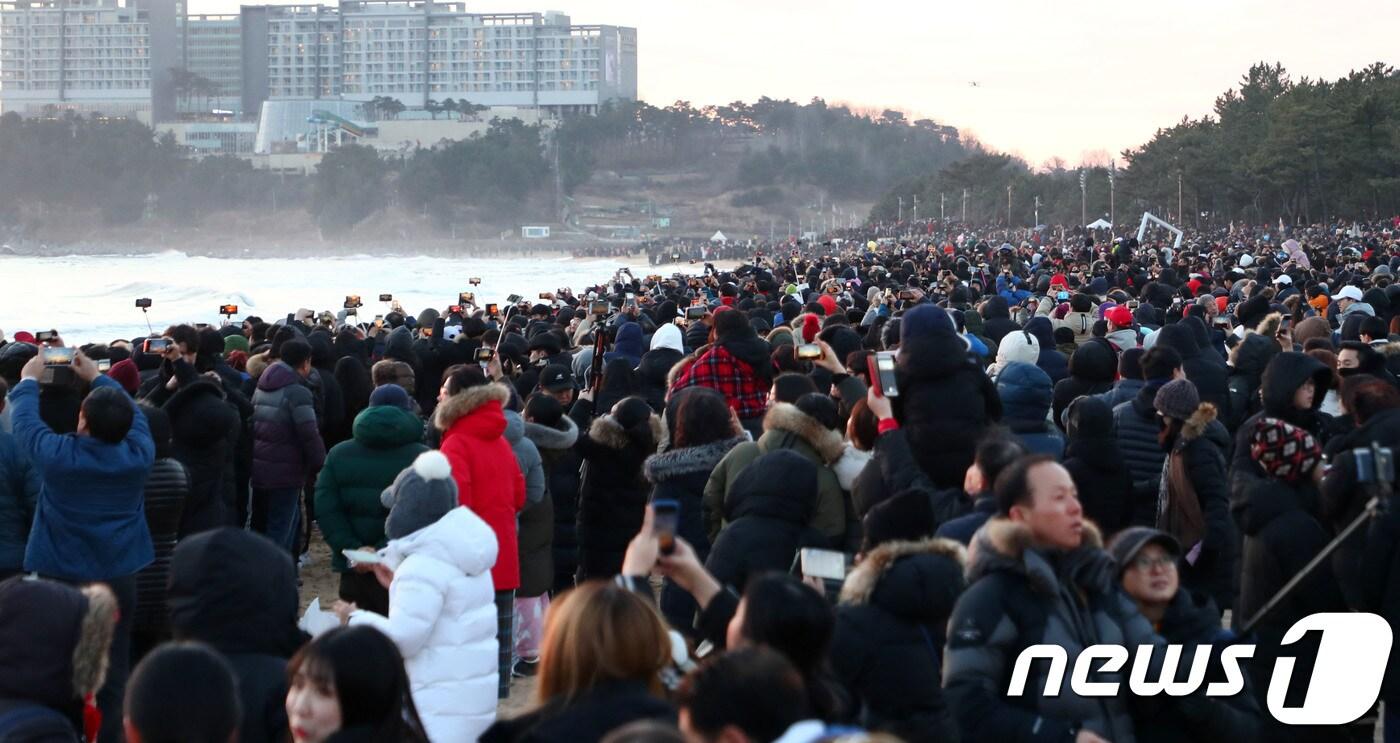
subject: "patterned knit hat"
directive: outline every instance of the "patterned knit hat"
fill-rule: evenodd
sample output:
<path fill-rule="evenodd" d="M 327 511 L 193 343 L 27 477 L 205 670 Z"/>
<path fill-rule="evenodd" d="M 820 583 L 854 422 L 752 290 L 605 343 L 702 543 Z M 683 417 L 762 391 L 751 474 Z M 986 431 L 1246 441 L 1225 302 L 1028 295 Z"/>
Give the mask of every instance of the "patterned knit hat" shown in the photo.
<path fill-rule="evenodd" d="M 1322 458 L 1320 447 L 1314 437 L 1307 431 L 1279 419 L 1265 417 L 1258 421 L 1251 436 L 1251 456 L 1270 477 L 1292 483 L 1310 475 Z"/>

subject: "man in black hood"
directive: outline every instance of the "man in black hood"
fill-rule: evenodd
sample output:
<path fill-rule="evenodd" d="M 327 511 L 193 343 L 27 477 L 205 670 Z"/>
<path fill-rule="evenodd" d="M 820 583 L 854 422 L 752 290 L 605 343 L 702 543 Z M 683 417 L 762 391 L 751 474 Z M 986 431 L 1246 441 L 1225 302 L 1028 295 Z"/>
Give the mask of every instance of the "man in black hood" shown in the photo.
<path fill-rule="evenodd" d="M 238 679 L 243 708 L 240 740 L 244 743 L 271 743 L 284 739 L 288 724 L 284 707 L 287 661 L 308 638 L 297 628 L 298 598 L 295 571 L 288 552 L 260 535 L 234 528 L 225 528 L 198 534 L 179 543 L 172 558 L 168 601 L 172 629 L 176 640 L 196 640 L 210 645 L 228 661 Z"/>

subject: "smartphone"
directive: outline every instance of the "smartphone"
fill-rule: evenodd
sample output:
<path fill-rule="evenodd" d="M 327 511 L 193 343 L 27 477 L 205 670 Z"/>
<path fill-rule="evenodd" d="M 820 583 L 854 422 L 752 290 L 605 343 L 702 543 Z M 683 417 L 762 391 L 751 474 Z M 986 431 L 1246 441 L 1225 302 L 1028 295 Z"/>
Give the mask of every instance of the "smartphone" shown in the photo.
<path fill-rule="evenodd" d="M 383 293 L 379 295 L 379 302 L 391 302 L 393 298 L 391 294 Z"/>
<path fill-rule="evenodd" d="M 488 303 L 485 308 L 485 314 L 489 317 L 495 317 L 499 316 L 499 308 L 497 303 Z"/>
<path fill-rule="evenodd" d="M 801 548 L 799 552 L 799 564 L 801 575 L 820 578 L 835 581 L 844 581 L 847 573 L 847 559 L 845 553 L 830 550 L 815 548 Z"/>
<path fill-rule="evenodd" d="M 838 294 L 841 292 L 842 288 L 839 284 L 833 284 L 828 286 L 827 293 L 832 294 Z"/>
<path fill-rule="evenodd" d="M 548 300 L 553 299 L 548 292 L 540 292 L 537 297 L 542 300 Z"/>
<path fill-rule="evenodd" d="M 75 349 L 64 347 L 46 347 L 41 350 L 44 365 L 68 365 L 72 363 L 74 358 Z"/>
<path fill-rule="evenodd" d="M 798 345 L 796 349 L 796 358 L 800 360 L 818 360 L 824 358 L 824 351 L 820 345 L 813 343 Z"/>
<path fill-rule="evenodd" d="M 469 284 L 473 286 L 479 286 L 482 282 L 481 278 L 477 277 L 471 277 L 469 280 Z"/>
<path fill-rule="evenodd" d="M 872 355 L 868 358 L 870 382 L 877 396 L 890 398 L 897 397 L 899 393 L 896 382 L 895 367 L 895 358 L 892 352 L 880 352 Z"/>
<path fill-rule="evenodd" d="M 481 347 L 476 349 L 475 354 L 475 360 L 478 362 L 489 362 L 494 356 L 494 350 L 489 347 Z"/>
<path fill-rule="evenodd" d="M 239 313 L 238 305 L 234 304 L 228 305 L 220 305 L 219 314 L 230 317 Z"/>
<path fill-rule="evenodd" d="M 382 563 L 383 560 L 378 553 L 366 550 L 355 550 L 347 549 L 342 551 L 343 556 L 353 565 L 360 564 L 372 565 Z"/>
<path fill-rule="evenodd" d="M 144 309 L 152 307 L 152 300 L 149 298 L 139 298 L 135 300 L 135 306 L 138 308 L 142 308 Z"/>
<path fill-rule="evenodd" d="M 905 301 L 911 301 L 915 299 L 915 294 L 912 290 L 904 289 L 898 293 L 898 299 Z"/>
<path fill-rule="evenodd" d="M 96 361 L 97 368 L 100 373 L 105 373 L 109 371 L 112 363 L 110 359 L 100 359 Z"/>
<path fill-rule="evenodd" d="M 382 326 L 384 323 L 384 315 L 375 315 L 373 322 L 375 326 Z"/>
<path fill-rule="evenodd" d="M 523 298 L 519 295 L 515 294 L 512 294 L 507 296 L 507 304 L 517 304 L 521 302 Z"/>
<path fill-rule="evenodd" d="M 461 292 L 459 295 L 459 304 L 463 305 L 470 304 L 474 304 L 474 292 Z"/>
<path fill-rule="evenodd" d="M 56 330 L 49 330 L 45 331 L 40 331 L 35 334 L 36 341 L 40 344 L 44 344 L 52 341 L 58 338 L 58 334 Z"/>
<path fill-rule="evenodd" d="M 608 313 L 609 305 L 606 301 L 593 301 L 590 306 L 590 314 L 597 316 L 604 316 Z"/>
<path fill-rule="evenodd" d="M 708 308 L 704 305 L 693 305 L 686 308 L 685 313 L 685 319 L 689 321 L 697 320 L 703 318 L 708 310 Z"/>
<path fill-rule="evenodd" d="M 359 295 L 346 295 L 343 307 L 346 309 L 353 309 L 362 306 L 361 300 Z"/>
<path fill-rule="evenodd" d="M 452 305 L 447 308 L 449 314 L 462 314 L 462 305 Z"/>
<path fill-rule="evenodd" d="M 656 533 L 661 554 L 669 555 L 675 551 L 675 539 L 679 518 L 679 501 L 671 499 L 656 499 L 652 501 L 653 517 L 653 531 Z"/>
<path fill-rule="evenodd" d="M 156 355 L 163 354 L 170 346 L 171 340 L 167 338 L 149 338 L 144 341 L 142 348 L 143 353 Z"/>

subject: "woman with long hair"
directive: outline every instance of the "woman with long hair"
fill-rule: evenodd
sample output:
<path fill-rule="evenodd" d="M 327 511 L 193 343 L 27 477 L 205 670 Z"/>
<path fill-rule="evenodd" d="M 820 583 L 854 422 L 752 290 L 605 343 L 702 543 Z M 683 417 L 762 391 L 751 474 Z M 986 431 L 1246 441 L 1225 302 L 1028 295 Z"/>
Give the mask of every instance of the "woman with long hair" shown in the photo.
<path fill-rule="evenodd" d="M 428 739 L 413 702 L 403 660 L 395 643 L 376 630 L 365 626 L 333 629 L 307 645 L 292 658 L 288 666 L 288 691 L 285 704 L 293 743 L 357 743 L 361 742 L 426 743 Z"/>
<path fill-rule="evenodd" d="M 593 581 L 563 594 L 549 609 L 541 648 L 537 690 L 539 708 L 522 716 L 496 722 L 481 738 L 482 743 L 533 740 L 568 740 L 580 743 L 595 743 L 612 730 L 639 719 L 675 720 L 675 709 L 663 699 L 661 673 L 671 662 L 671 641 L 665 623 L 647 599 L 613 582 Z"/>

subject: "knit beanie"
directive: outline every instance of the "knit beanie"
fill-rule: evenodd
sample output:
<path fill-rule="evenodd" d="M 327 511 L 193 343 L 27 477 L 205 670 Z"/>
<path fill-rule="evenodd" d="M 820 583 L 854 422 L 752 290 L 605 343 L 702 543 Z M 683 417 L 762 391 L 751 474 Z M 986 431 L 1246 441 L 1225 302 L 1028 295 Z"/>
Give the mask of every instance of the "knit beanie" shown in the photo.
<path fill-rule="evenodd" d="M 130 359 L 125 359 L 112 365 L 106 375 L 113 380 L 118 382 L 127 393 L 133 396 L 137 394 L 140 384 L 140 376 L 135 362 Z"/>
<path fill-rule="evenodd" d="M 231 335 L 224 338 L 223 345 L 223 352 L 226 354 L 233 351 L 242 351 L 246 353 L 249 349 L 249 345 L 247 339 L 241 334 Z"/>
<path fill-rule="evenodd" d="M 381 495 L 381 504 L 390 511 L 385 523 L 385 535 L 391 539 L 402 538 L 434 523 L 458 505 L 458 492 L 449 461 L 440 451 L 431 450 L 420 454 L 410 467 L 404 469 Z"/>
<path fill-rule="evenodd" d="M 1276 418 L 1264 417 L 1257 422 L 1251 435 L 1250 456 L 1270 477 L 1292 483 L 1310 475 L 1321 460 L 1321 450 L 1316 440 L 1308 431 Z"/>
<path fill-rule="evenodd" d="M 412 410 L 412 402 L 406 390 L 397 384 L 390 383 L 378 386 L 371 393 L 368 403 L 368 407 L 389 406 L 396 407 L 406 410 Z"/>
<path fill-rule="evenodd" d="M 1200 399 L 1195 385 L 1191 381 L 1183 379 L 1170 382 L 1159 389 L 1154 399 L 1154 406 L 1158 412 L 1165 416 L 1184 421 L 1191 417 L 1200 405 Z"/>

